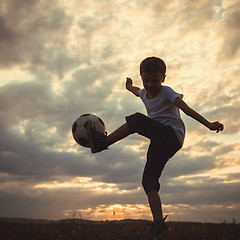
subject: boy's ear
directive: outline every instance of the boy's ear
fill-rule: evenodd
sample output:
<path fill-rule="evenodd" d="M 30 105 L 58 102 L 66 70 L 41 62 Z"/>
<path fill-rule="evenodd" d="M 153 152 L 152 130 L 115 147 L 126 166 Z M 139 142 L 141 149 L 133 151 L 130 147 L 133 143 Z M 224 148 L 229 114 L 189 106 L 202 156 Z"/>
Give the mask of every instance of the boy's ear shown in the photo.
<path fill-rule="evenodd" d="M 165 76 L 164 74 L 162 81 L 163 83 L 165 80 L 166 74 Z"/>

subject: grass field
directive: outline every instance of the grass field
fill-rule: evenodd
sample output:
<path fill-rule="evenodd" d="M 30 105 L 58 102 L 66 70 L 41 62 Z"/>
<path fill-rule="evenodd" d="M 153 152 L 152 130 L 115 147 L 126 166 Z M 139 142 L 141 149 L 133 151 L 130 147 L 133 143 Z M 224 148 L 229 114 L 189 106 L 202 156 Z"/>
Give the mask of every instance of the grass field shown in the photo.
<path fill-rule="evenodd" d="M 115 221 L 93 222 L 87 222 L 73 219 L 75 220 L 48 222 L 30 222 L 0 221 L 0 239 L 3 240 L 146 240 L 151 239 L 148 232 L 151 223 L 147 221 Z M 217 224 L 205 223 L 177 222 L 167 222 L 173 231 L 164 239 L 169 240 L 240 240 L 240 224 L 235 222 L 231 223 L 226 223 L 226 222 Z"/>

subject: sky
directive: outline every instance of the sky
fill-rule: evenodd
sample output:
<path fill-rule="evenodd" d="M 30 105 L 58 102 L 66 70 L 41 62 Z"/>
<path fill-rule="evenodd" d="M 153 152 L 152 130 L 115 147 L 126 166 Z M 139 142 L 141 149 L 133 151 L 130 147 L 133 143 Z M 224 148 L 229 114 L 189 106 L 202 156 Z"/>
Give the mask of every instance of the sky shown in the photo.
<path fill-rule="evenodd" d="M 240 108 L 240 4 L 238 0 L 171 0 L 167 1 L 147 0 L 115 0 L 111 1 L 99 0 L 1 0 L 0 19 L 0 217 L 40 218 L 54 220 L 74 217 L 93 220 L 142 219 L 152 219 L 146 196 L 141 185 L 141 181 L 149 140 L 136 133 L 111 146 L 109 150 L 94 154 L 87 148 L 80 147 L 73 139 L 71 129 L 73 122 L 82 114 L 89 113 L 97 115 L 105 122 L 108 134 L 125 122 L 125 116 L 138 112 L 146 113 L 143 102 L 125 89 L 125 77 L 132 78 L 135 86 L 142 87 L 138 64 L 145 58 L 151 56 L 161 57 L 167 64 L 167 76 L 164 84 L 173 88 L 176 92 L 183 93 L 185 102 L 209 120 L 222 122 L 226 128 L 220 133 L 213 132 L 181 112 L 181 116 L 186 126 L 186 136 L 183 148 L 168 162 L 160 179 L 163 208 L 164 215 L 169 214 L 168 219 L 172 221 L 186 221 L 219 222 L 225 220 L 240 219 L 240 122 L 239 118 Z"/>

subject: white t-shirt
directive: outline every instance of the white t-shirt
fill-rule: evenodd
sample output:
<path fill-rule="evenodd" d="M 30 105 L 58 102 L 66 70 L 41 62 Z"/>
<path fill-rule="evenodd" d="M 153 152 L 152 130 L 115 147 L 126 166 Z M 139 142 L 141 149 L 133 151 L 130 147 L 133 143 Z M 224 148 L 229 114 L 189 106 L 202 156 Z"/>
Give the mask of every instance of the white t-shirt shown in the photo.
<path fill-rule="evenodd" d="M 180 94 L 176 92 L 171 88 L 167 86 L 162 86 L 157 96 L 156 95 L 153 99 L 149 100 L 146 95 L 147 91 L 144 88 L 140 90 L 139 95 L 145 105 L 147 112 L 149 117 L 154 119 L 158 121 L 163 124 L 171 126 L 175 132 L 177 137 L 179 140 L 181 145 L 183 145 L 185 134 L 185 127 L 183 122 L 180 116 L 179 108 L 174 104 L 175 98 L 179 97 L 183 98 L 183 94 Z"/>

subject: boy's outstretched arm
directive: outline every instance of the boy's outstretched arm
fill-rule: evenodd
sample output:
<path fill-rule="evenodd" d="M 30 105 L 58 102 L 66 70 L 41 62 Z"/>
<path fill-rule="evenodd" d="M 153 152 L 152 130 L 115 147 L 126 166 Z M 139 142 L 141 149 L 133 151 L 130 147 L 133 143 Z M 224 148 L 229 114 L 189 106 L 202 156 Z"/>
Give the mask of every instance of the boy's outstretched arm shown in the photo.
<path fill-rule="evenodd" d="M 133 83 L 132 79 L 130 78 L 126 78 L 126 89 L 133 93 L 134 95 L 139 96 L 139 91 L 142 90 L 138 87 L 136 87 L 132 85 Z"/>
<path fill-rule="evenodd" d="M 218 121 L 214 122 L 210 122 L 194 110 L 187 105 L 180 97 L 179 97 L 175 99 L 174 104 L 178 107 L 187 115 L 193 118 L 204 125 L 205 126 L 211 130 L 216 130 L 216 132 L 222 131 L 224 128 L 223 124 L 219 123 Z"/>

